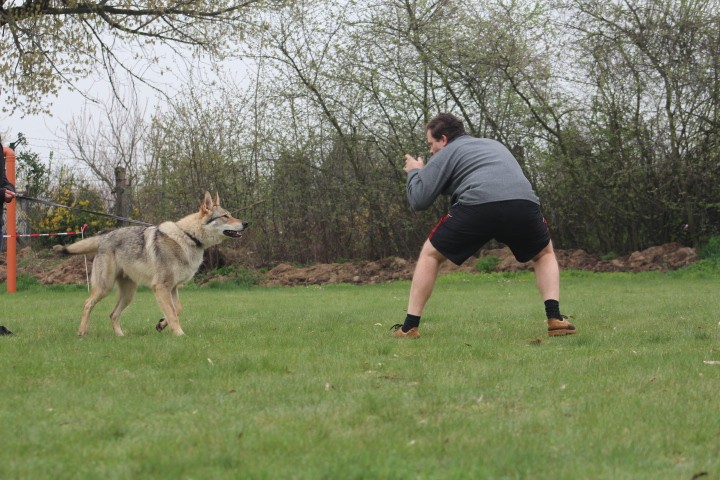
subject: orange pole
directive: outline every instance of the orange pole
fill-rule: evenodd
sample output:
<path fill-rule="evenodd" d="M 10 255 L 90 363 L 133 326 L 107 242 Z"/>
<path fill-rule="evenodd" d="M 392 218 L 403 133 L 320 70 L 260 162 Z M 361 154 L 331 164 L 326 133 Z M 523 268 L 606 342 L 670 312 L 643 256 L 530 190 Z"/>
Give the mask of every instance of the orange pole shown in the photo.
<path fill-rule="evenodd" d="M 8 236 L 6 242 L 7 282 L 7 293 L 16 293 L 16 205 L 17 200 L 14 200 L 6 205 L 7 214 L 6 217 L 7 220 L 6 229 Z M 3 152 L 6 159 L 6 178 L 14 185 L 15 183 L 15 164 L 16 156 L 14 150 L 7 147 L 3 147 Z M 1 202 L 5 199 L 0 199 Z"/>

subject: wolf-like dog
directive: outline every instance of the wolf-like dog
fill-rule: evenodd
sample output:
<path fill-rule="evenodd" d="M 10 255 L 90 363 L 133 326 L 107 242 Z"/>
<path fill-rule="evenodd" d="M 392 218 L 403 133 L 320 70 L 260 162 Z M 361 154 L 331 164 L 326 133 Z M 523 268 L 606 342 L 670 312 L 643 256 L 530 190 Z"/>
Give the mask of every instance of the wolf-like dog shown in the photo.
<path fill-rule="evenodd" d="M 52 248 L 57 252 L 64 254 L 95 254 L 91 277 L 91 291 L 85 303 L 78 331 L 79 337 L 87 334 L 91 312 L 95 305 L 110 293 L 114 284 L 118 285 L 118 300 L 110 316 L 115 335 L 124 336 L 120 323 L 121 312 L 132 302 L 138 284 L 148 285 L 152 290 L 164 315 L 155 328 L 160 331 L 169 326 L 172 333 L 179 336 L 184 334 L 179 322 L 181 306 L 177 288 L 193 277 L 202 263 L 204 250 L 220 243 L 227 237 L 239 239 L 249 223 L 236 219 L 220 206 L 219 194 L 213 199 L 207 191 L 198 211 L 175 222 L 167 221 L 157 226 L 139 227 L 124 227 L 65 246 L 57 245 Z"/>

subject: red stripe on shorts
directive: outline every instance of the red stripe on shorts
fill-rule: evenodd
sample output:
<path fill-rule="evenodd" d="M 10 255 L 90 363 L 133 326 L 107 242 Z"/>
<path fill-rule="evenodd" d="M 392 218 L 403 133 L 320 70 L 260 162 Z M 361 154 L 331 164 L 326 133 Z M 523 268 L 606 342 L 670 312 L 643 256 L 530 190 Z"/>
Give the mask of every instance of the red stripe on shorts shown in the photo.
<path fill-rule="evenodd" d="M 448 213 L 440 219 L 431 231 L 428 236 L 428 239 L 432 239 L 433 236 L 437 230 L 447 219 L 451 217 L 450 213 Z"/>

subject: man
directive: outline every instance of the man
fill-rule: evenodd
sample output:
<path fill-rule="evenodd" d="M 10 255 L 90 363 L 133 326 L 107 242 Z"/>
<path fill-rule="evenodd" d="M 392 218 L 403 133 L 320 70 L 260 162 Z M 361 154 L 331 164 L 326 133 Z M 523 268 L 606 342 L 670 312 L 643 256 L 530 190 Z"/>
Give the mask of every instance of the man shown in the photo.
<path fill-rule="evenodd" d="M 15 188 L 13 184 L 9 182 L 6 176 L 6 161 L 1 140 L 0 138 L 0 196 L 7 204 L 15 198 Z M 0 325 L 0 336 L 8 335 L 12 335 L 12 332 L 5 327 Z M 0 233 L 2 230 L 3 220 L 2 211 L 0 209 Z M 0 208 L 4 208 L 4 204 L 0 204 Z M 2 242 L 0 242 L 0 246 L 2 246 Z"/>
<path fill-rule="evenodd" d="M 576 334 L 575 327 L 561 314 L 559 305 L 560 285 L 559 268 L 546 223 L 540 210 L 539 202 L 517 161 L 506 147 L 494 140 L 471 137 L 465 133 L 463 122 L 452 114 L 441 112 L 426 125 L 426 134 L 432 158 L 426 167 L 422 158 L 406 155 L 404 169 L 407 174 L 407 196 L 412 209 L 426 210 L 440 194 L 450 195 L 452 207 L 431 231 L 421 250 L 413 276 L 405 322 L 393 326 L 395 337 L 418 339 L 421 314 L 433 290 L 440 265 L 448 259 L 459 266 L 492 238 L 509 246 L 518 262 L 533 262 L 537 286 L 544 301 L 549 336 Z"/>

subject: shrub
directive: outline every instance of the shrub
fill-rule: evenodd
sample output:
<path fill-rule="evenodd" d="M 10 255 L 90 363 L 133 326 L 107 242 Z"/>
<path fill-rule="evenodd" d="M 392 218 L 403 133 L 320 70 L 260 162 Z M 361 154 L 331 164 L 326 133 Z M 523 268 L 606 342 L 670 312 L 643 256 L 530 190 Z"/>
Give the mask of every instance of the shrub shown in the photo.
<path fill-rule="evenodd" d="M 212 288 L 235 287 L 249 287 L 257 285 L 260 283 L 260 275 L 249 269 L 229 266 L 215 270 L 206 276 L 211 278 L 215 275 L 220 275 L 226 277 L 221 280 L 210 280 L 208 283 L 208 287 Z"/>
<path fill-rule="evenodd" d="M 716 236 L 712 236 L 705 245 L 699 248 L 698 251 L 699 256 L 703 259 L 720 259 L 720 237 Z"/>
<path fill-rule="evenodd" d="M 611 251 L 601 256 L 601 260 L 606 261 L 610 261 L 618 258 L 618 255 L 614 252 Z"/>
<path fill-rule="evenodd" d="M 479 259 L 475 266 L 477 270 L 483 273 L 491 273 L 495 271 L 495 269 L 501 260 L 500 258 L 495 256 L 489 255 Z"/>

